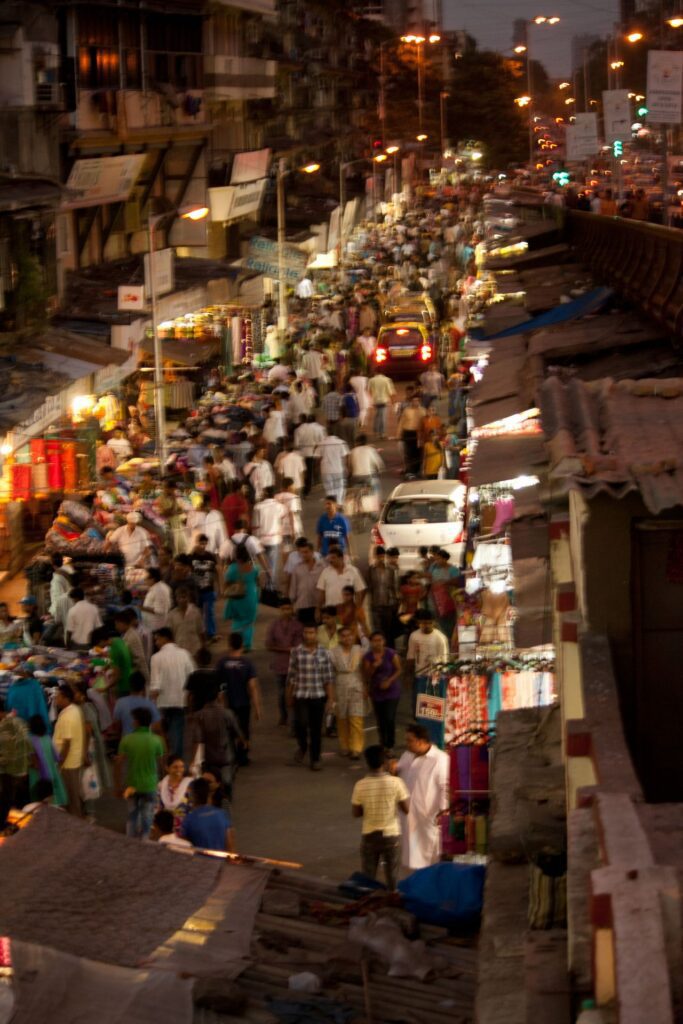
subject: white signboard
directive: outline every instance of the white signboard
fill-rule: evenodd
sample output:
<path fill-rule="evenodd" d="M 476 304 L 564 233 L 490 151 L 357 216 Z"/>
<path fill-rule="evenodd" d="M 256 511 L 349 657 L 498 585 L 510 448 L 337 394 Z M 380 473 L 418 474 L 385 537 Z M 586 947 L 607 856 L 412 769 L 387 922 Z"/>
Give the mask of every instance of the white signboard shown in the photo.
<path fill-rule="evenodd" d="M 580 161 L 591 157 L 597 153 L 600 147 L 598 138 L 597 117 L 596 113 L 582 113 L 576 115 L 575 124 L 567 126 L 566 135 L 567 161 Z"/>
<path fill-rule="evenodd" d="M 605 143 L 611 146 L 615 141 L 627 142 L 631 140 L 631 126 L 632 120 L 631 116 L 629 95 L 627 90 L 610 90 L 603 92 L 603 104 L 605 135 Z"/>
<path fill-rule="evenodd" d="M 679 124 L 682 118 L 683 62 L 683 51 L 651 51 L 648 55 L 647 95 L 648 121 L 658 124 Z"/>
<path fill-rule="evenodd" d="M 211 214 L 211 220 L 224 223 L 256 215 L 260 209 L 266 185 L 266 178 L 234 186 L 226 186 L 208 189 Z"/>
<path fill-rule="evenodd" d="M 267 176 L 271 152 L 270 148 L 261 150 L 238 153 L 234 158 L 231 176 L 231 186 L 247 182 L 251 182 Z"/>
<path fill-rule="evenodd" d="M 145 298 L 145 290 L 143 285 L 124 285 L 118 287 L 118 310 L 144 310 Z"/>
<path fill-rule="evenodd" d="M 172 291 L 174 286 L 174 269 L 173 248 L 154 251 L 154 291 L 156 298 Z M 145 254 L 144 263 L 145 288 L 148 294 L 152 295 L 150 264 L 149 254 Z"/>
<path fill-rule="evenodd" d="M 70 193 L 77 193 L 68 197 L 62 205 L 66 209 L 75 209 L 126 201 L 139 175 L 146 158 L 145 153 L 121 156 L 83 159 L 76 161 L 69 176 L 66 186 Z"/>
<path fill-rule="evenodd" d="M 248 258 L 255 260 L 265 260 L 277 264 L 279 260 L 279 247 L 277 242 L 260 236 L 254 236 L 249 241 L 249 247 Z M 308 255 L 292 243 L 283 245 L 285 267 L 301 274 L 305 268 L 308 260 Z"/>

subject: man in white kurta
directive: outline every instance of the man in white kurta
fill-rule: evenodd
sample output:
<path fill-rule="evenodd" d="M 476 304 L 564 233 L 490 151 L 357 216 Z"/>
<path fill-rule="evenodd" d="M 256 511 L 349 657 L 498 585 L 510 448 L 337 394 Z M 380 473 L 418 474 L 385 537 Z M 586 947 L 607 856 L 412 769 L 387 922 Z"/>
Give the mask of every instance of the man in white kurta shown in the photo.
<path fill-rule="evenodd" d="M 409 725 L 406 730 L 406 751 L 397 762 L 395 771 L 406 785 L 410 795 L 409 813 L 402 819 L 402 865 L 411 870 L 426 867 L 438 862 L 441 848 L 439 814 L 449 808 L 449 781 L 450 763 L 449 756 L 431 743 L 428 732 L 421 725 Z"/>

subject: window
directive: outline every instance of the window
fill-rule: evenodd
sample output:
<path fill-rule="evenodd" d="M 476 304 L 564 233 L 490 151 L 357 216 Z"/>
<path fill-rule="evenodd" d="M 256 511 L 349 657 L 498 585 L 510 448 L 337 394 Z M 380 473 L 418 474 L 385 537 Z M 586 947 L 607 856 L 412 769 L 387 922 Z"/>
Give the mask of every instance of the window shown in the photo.
<path fill-rule="evenodd" d="M 452 502 L 446 499 L 428 499 L 417 498 L 413 499 L 392 501 L 388 504 L 383 521 L 388 525 L 412 525 L 418 523 L 436 524 L 457 522 L 459 518 L 457 506 Z"/>
<path fill-rule="evenodd" d="M 80 88 L 88 90 L 117 89 L 120 84 L 119 47 L 117 15 L 98 11 L 96 15 L 84 9 L 79 9 L 78 22 L 78 72 Z"/>
<path fill-rule="evenodd" d="M 200 18 L 192 17 L 150 15 L 148 22 L 148 53 L 150 77 L 160 83 L 169 83 L 181 90 L 196 89 L 202 87 L 202 24 Z"/>

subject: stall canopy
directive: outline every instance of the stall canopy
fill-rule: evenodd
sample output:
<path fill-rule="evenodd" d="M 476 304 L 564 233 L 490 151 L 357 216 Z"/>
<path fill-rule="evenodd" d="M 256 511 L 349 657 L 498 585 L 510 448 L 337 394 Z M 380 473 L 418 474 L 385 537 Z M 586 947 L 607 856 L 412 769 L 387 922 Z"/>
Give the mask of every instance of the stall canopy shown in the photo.
<path fill-rule="evenodd" d="M 219 342 L 179 341 L 162 341 L 162 357 L 164 362 L 170 362 L 180 366 L 195 367 L 209 360 L 219 353 Z M 141 351 L 148 355 L 154 355 L 154 342 L 152 338 L 145 337 L 140 344 Z"/>
<path fill-rule="evenodd" d="M 612 288 L 600 287 L 592 290 L 568 303 L 561 303 L 550 310 L 506 329 L 482 340 L 492 341 L 536 330 L 540 328 L 562 323 L 588 315 L 597 311 L 606 305 L 614 293 Z"/>

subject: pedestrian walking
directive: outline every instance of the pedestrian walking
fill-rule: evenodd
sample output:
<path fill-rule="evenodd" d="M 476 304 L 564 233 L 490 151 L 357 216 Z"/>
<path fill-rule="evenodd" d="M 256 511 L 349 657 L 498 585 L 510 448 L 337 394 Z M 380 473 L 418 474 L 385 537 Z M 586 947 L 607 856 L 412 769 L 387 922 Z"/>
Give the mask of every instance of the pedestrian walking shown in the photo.
<path fill-rule="evenodd" d="M 381 439 L 385 439 L 387 434 L 387 408 L 394 399 L 396 392 L 393 381 L 379 370 L 375 370 L 368 383 L 368 393 L 374 407 L 374 419 L 373 428 L 375 435 Z"/>
<path fill-rule="evenodd" d="M 355 761 L 360 759 L 364 741 L 363 727 L 365 711 L 365 696 L 361 665 L 363 657 L 363 649 L 355 640 L 353 631 L 347 626 L 342 626 L 339 635 L 339 644 L 328 652 L 334 671 L 333 699 L 340 754 Z"/>
<path fill-rule="evenodd" d="M 250 747 L 252 714 L 256 721 L 260 721 L 262 717 L 262 701 L 260 687 L 255 667 L 251 661 L 244 657 L 244 645 L 242 635 L 233 631 L 228 640 L 228 654 L 220 659 L 215 670 L 226 707 L 233 711 L 239 724 L 243 742 L 237 754 L 237 763 L 243 767 L 250 764 Z"/>
<path fill-rule="evenodd" d="M 194 779 L 190 787 L 190 797 L 192 809 L 184 819 L 181 826 L 181 837 L 189 841 L 195 848 L 225 852 L 235 852 L 235 836 L 231 816 L 228 812 L 209 803 L 210 791 L 209 784 L 205 778 Z"/>
<path fill-rule="evenodd" d="M 368 585 L 373 625 L 380 632 L 384 635 L 389 645 L 393 646 L 394 639 L 397 625 L 396 618 L 399 599 L 399 583 L 398 570 L 388 563 L 385 548 L 379 544 L 375 549 L 373 563 L 368 570 Z"/>
<path fill-rule="evenodd" d="M 188 678 L 195 668 L 195 664 L 188 651 L 175 643 L 172 630 L 168 627 L 163 627 L 154 634 L 154 640 L 157 650 L 151 660 L 151 671 L 150 692 L 155 699 L 162 716 L 169 752 L 179 757 L 183 757 L 186 695 L 185 689 Z"/>
<path fill-rule="evenodd" d="M 246 650 L 250 650 L 253 645 L 253 632 L 258 608 L 260 571 L 254 565 L 246 545 L 242 544 L 236 549 L 235 560 L 228 568 L 225 576 L 227 599 L 224 610 L 224 619 L 230 623 L 232 631 L 242 634 Z"/>
<path fill-rule="evenodd" d="M 172 609 L 167 618 L 168 627 L 172 630 L 175 643 L 180 647 L 185 649 L 193 657 L 201 647 L 205 646 L 206 636 L 203 616 L 197 605 L 190 601 L 190 592 L 184 587 L 179 587 L 176 592 L 176 606 Z"/>
<path fill-rule="evenodd" d="M 291 651 L 302 642 L 303 630 L 301 621 L 294 616 L 294 608 L 291 597 L 283 597 L 280 602 L 278 618 L 270 622 L 266 635 L 265 647 L 272 653 L 270 667 L 276 679 L 278 697 L 279 725 L 284 726 L 288 724 L 288 712 L 286 696 L 286 689 Z M 309 548 L 310 561 L 315 568 L 317 566 Z M 296 576 L 296 568 L 292 578 Z"/>
<path fill-rule="evenodd" d="M 164 750 L 161 739 L 150 731 L 151 715 L 147 708 L 139 707 L 132 712 L 134 727 L 132 732 L 121 739 L 115 763 L 116 793 L 128 801 L 128 818 L 125 832 L 130 838 L 149 839 L 157 800 L 157 789 L 159 778 L 159 766 Z M 120 780 L 125 762 L 125 788 Z"/>
<path fill-rule="evenodd" d="M 217 688 L 210 694 L 210 698 L 201 710 L 194 716 L 193 725 L 191 763 L 195 764 L 198 758 L 200 744 L 203 748 L 202 772 L 214 772 L 220 780 L 228 800 L 232 800 L 234 780 L 236 771 L 238 745 L 245 742 L 236 715 L 232 710 L 225 707 L 223 696 Z"/>
<path fill-rule="evenodd" d="M 263 548 L 264 555 L 268 566 L 268 573 L 273 586 L 276 584 L 280 561 L 280 556 L 286 524 L 287 511 L 283 504 L 275 499 L 275 488 L 268 487 L 263 490 L 262 500 L 256 503 L 254 507 L 253 518 L 255 533 Z"/>
<path fill-rule="evenodd" d="M 74 691 L 68 683 L 61 683 L 58 688 L 55 698 L 55 705 L 59 713 L 55 725 L 53 740 L 59 758 L 61 775 L 67 794 L 66 810 L 77 817 L 83 817 L 83 803 L 81 789 L 82 772 L 87 756 L 86 730 L 83 714 L 74 701 Z"/>
<path fill-rule="evenodd" d="M 385 752 L 380 744 L 366 747 L 364 754 L 369 773 L 355 784 L 351 800 L 353 817 L 362 818 L 361 859 L 361 871 L 367 878 L 376 879 L 380 864 L 383 864 L 387 889 L 391 892 L 396 890 L 398 871 L 400 862 L 401 830 L 399 814 L 408 815 L 410 803 L 408 790 L 402 779 L 388 773 L 385 762 Z"/>
<path fill-rule="evenodd" d="M 9 811 L 14 807 L 22 807 L 27 803 L 28 791 L 28 774 L 33 752 L 26 723 L 13 712 L 8 712 L 5 706 L 4 699 L 0 696 L 0 831 L 5 828 Z M 80 791 L 78 795 L 80 802 Z"/>
<path fill-rule="evenodd" d="M 409 810 L 402 822 L 402 865 L 411 871 L 429 866 L 439 861 L 441 847 L 441 831 L 439 817 L 448 810 L 450 801 L 449 792 L 450 760 L 448 754 L 431 743 L 427 729 L 417 724 L 410 724 L 406 730 L 406 750 L 398 761 L 392 764 L 392 773 L 403 779 L 409 794 Z"/>
<path fill-rule="evenodd" d="M 312 771 L 321 770 L 322 727 L 326 710 L 330 709 L 334 679 L 333 669 L 328 653 L 318 643 L 315 627 L 305 626 L 303 632 L 303 642 L 292 650 L 288 674 L 288 689 L 289 699 L 293 708 L 297 749 L 293 762 L 298 765 L 303 764 L 308 752 Z"/>
<path fill-rule="evenodd" d="M 340 436 L 328 435 L 317 444 L 314 450 L 315 454 L 320 460 L 320 470 L 324 492 L 328 495 L 333 496 L 336 501 L 343 504 L 348 473 L 348 464 L 349 446 Z"/>
<path fill-rule="evenodd" d="M 370 637 L 370 650 L 364 654 L 362 666 L 367 695 L 373 706 L 379 739 L 383 747 L 390 753 L 395 745 L 395 723 L 401 692 L 401 662 L 395 650 L 387 646 L 385 637 L 380 631 L 374 631 Z"/>
<path fill-rule="evenodd" d="M 195 545 L 190 554 L 193 576 L 197 589 L 199 602 L 198 607 L 203 619 L 203 633 L 208 641 L 212 642 L 216 636 L 215 606 L 217 589 L 217 574 L 218 560 L 216 555 L 209 550 L 209 537 L 202 532 L 196 539 Z M 198 648 L 190 652 L 196 655 Z"/>

